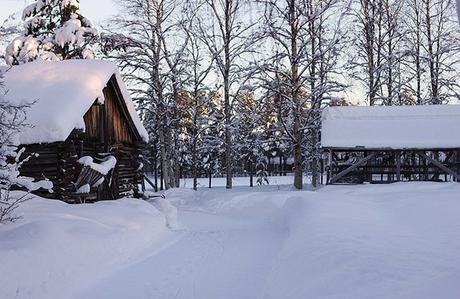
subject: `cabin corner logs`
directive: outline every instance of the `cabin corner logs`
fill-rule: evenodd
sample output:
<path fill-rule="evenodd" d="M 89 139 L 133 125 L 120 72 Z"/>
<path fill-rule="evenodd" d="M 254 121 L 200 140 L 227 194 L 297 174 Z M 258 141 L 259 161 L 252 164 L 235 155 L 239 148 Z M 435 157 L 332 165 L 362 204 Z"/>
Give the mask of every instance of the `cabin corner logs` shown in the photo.
<path fill-rule="evenodd" d="M 105 100 L 101 104 L 97 99 L 84 116 L 86 131 L 74 130 L 64 142 L 25 145 L 24 157 L 38 153 L 22 166 L 21 175 L 41 180 L 48 179 L 54 183 L 53 194 L 40 190 L 40 195 L 51 198 L 56 198 L 71 203 L 92 202 L 105 199 L 117 199 L 128 195 L 133 196 L 139 196 L 144 187 L 143 172 L 143 153 L 145 149 L 145 144 L 136 128 L 122 95 L 115 76 L 112 76 L 103 91 Z M 75 184 L 83 168 L 78 161 L 81 157 L 91 156 L 96 162 L 110 155 L 118 159 L 115 168 L 106 176 L 103 184 L 96 188 L 91 188 L 90 192 L 85 194 L 77 194 Z"/>

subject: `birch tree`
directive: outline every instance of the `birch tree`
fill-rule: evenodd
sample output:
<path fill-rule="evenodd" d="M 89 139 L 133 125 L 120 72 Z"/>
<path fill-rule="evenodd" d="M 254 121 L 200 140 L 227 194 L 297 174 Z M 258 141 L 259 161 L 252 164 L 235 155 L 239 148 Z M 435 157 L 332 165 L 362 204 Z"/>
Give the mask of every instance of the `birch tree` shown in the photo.
<path fill-rule="evenodd" d="M 111 25 L 106 28 L 107 33 L 103 34 L 102 41 L 104 52 L 108 58 L 115 59 L 118 63 L 126 80 L 130 86 L 130 89 L 139 105 L 146 128 L 158 143 L 162 177 L 166 189 L 178 187 L 179 183 L 178 136 L 179 131 L 177 126 L 179 115 L 177 109 L 182 83 L 181 71 L 183 54 L 188 41 L 181 39 L 177 32 L 180 21 L 177 17 L 178 3 L 172 0 L 136 0 L 132 1 L 120 0 L 120 4 L 124 13 L 111 21 Z M 175 48 L 171 47 L 172 39 L 181 46 Z"/>
<path fill-rule="evenodd" d="M 226 171 L 226 186 L 228 189 L 232 188 L 232 184 L 234 157 L 234 148 L 232 135 L 234 131 L 233 116 L 233 101 L 239 92 L 239 88 L 244 85 L 244 79 L 242 79 L 244 64 L 243 56 L 249 53 L 255 41 L 250 39 L 250 34 L 253 24 L 248 22 L 247 10 L 244 9 L 248 7 L 246 0 L 203 0 L 204 5 L 200 19 L 201 37 L 212 56 L 216 64 L 218 74 L 222 81 L 224 124 L 225 167 Z"/>
<path fill-rule="evenodd" d="M 422 17 L 421 0 L 407 0 L 407 7 L 405 7 L 405 13 L 404 15 L 405 19 L 404 23 L 407 30 L 408 37 L 406 42 L 408 49 L 407 53 L 409 61 L 407 70 L 411 75 L 411 84 L 408 86 L 411 88 L 411 92 L 414 96 L 416 105 L 420 105 L 423 103 L 422 98 L 422 76 L 423 72 L 422 65 Z"/>
<path fill-rule="evenodd" d="M 428 79 L 429 81 L 427 102 L 431 104 L 440 104 L 447 103 L 453 96 L 458 98 L 458 85 L 457 80 L 458 72 L 455 67 L 458 61 L 459 47 L 458 29 L 456 25 L 456 20 L 454 16 L 455 10 L 455 5 L 453 0 L 421 0 L 422 20 L 422 36 L 424 41 L 421 46 L 425 54 L 424 58 L 428 72 Z"/>
<path fill-rule="evenodd" d="M 182 29 L 188 40 L 188 45 L 185 50 L 184 59 L 186 65 L 184 69 L 186 73 L 185 87 L 189 95 L 189 99 L 181 110 L 188 116 L 182 119 L 186 120 L 185 129 L 189 143 L 188 148 L 190 152 L 190 162 L 193 181 L 193 189 L 197 191 L 198 181 L 198 171 L 202 166 L 204 157 L 205 143 L 206 139 L 204 137 L 212 124 L 211 118 L 213 117 L 211 92 L 207 82 L 214 66 L 214 62 L 208 50 L 205 45 L 199 37 L 199 26 L 197 16 L 200 7 L 204 4 L 193 1 L 188 1 L 185 11 L 187 22 L 182 23 Z"/>
<path fill-rule="evenodd" d="M 383 53 L 384 47 L 384 6 L 382 0 L 359 0 L 354 3 L 351 15 L 353 16 L 354 36 L 352 40 L 356 50 L 353 52 L 357 54 L 351 56 L 350 65 L 353 70 L 352 77 L 362 84 L 365 88 L 368 102 L 370 106 L 374 106 L 381 97 L 381 92 L 383 84 L 382 80 L 384 68 L 384 57 Z"/>
<path fill-rule="evenodd" d="M 294 186 L 298 189 L 303 189 L 303 170 L 305 166 L 305 151 L 307 147 L 306 133 L 313 131 L 317 133 L 308 134 L 314 139 L 308 141 L 314 145 L 314 155 L 318 156 L 319 132 L 319 113 L 322 106 L 344 87 L 333 78 L 338 66 L 337 62 L 341 39 L 340 29 L 341 13 L 336 19 L 340 1 L 291 0 L 281 1 L 268 0 L 261 2 L 265 5 L 264 24 L 264 30 L 268 40 L 268 44 L 273 46 L 274 55 L 269 55 L 268 62 L 262 66 L 267 81 L 266 85 L 278 102 L 278 117 L 292 143 L 294 160 Z M 317 167 L 313 166 L 313 184 L 316 185 Z M 315 166 L 318 161 L 317 156 L 311 160 Z"/>

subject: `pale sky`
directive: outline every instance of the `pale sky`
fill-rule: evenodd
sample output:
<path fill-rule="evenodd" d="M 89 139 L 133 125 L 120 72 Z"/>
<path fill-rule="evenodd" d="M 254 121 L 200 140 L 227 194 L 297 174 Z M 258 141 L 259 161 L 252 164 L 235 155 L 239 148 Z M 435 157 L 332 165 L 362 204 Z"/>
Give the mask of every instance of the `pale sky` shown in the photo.
<path fill-rule="evenodd" d="M 109 17 L 117 12 L 116 6 L 112 0 L 80 0 L 80 6 L 82 14 L 86 17 L 96 25 L 100 23 L 105 19 Z M 32 0 L 0 0 L 0 23 L 10 15 L 17 12 L 22 12 L 22 9 L 28 4 L 35 2 Z"/>

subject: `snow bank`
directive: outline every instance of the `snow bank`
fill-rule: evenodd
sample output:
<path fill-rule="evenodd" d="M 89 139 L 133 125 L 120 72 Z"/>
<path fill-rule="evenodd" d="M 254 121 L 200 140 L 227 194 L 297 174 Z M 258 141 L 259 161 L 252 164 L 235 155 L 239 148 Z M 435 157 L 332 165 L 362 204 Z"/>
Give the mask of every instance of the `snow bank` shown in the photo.
<path fill-rule="evenodd" d="M 27 144 L 65 141 L 74 129 L 85 129 L 83 117 L 97 99 L 104 101 L 103 90 L 111 76 L 115 74 L 132 119 L 139 133 L 144 140 L 148 141 L 148 135 L 137 114 L 134 105 L 118 72 L 116 65 L 106 61 L 84 60 L 69 60 L 60 62 L 38 61 L 14 67 L 6 73 L 5 84 L 8 91 L 7 100 L 14 103 L 28 103 L 36 101 L 28 113 L 28 123 L 32 126 L 24 130 L 20 136 L 20 144 Z"/>
<path fill-rule="evenodd" d="M 329 107 L 324 110 L 322 117 L 322 147 L 330 147 L 353 148 L 355 147 L 404 149 L 409 148 L 460 148 L 460 130 L 453 130 L 448 128 L 460 128 L 460 105 L 432 105 L 430 106 L 402 106 L 346 107 Z"/>
<path fill-rule="evenodd" d="M 412 183 L 402 183 L 384 186 L 369 185 L 357 186 L 341 186 L 327 187 L 316 193 L 304 193 L 287 201 L 284 210 L 289 232 L 283 247 L 268 277 L 264 298 L 448 298 L 460 298 L 460 287 L 454 283 L 460 276 L 460 264 L 458 260 L 460 253 L 460 241 L 457 237 L 460 229 L 458 214 L 460 210 L 460 184 Z"/>
<path fill-rule="evenodd" d="M 0 298 L 70 298 L 76 292 L 94 283 L 99 279 L 116 271 L 142 256 L 150 254 L 152 250 L 162 247 L 172 234 L 167 228 L 163 215 L 150 204 L 142 200 L 128 199 L 81 205 L 69 205 L 59 201 L 47 200 L 35 197 L 18 208 L 18 213 L 24 217 L 15 224 L 0 226 L 0 275 L 3 284 L 0 290 Z"/>

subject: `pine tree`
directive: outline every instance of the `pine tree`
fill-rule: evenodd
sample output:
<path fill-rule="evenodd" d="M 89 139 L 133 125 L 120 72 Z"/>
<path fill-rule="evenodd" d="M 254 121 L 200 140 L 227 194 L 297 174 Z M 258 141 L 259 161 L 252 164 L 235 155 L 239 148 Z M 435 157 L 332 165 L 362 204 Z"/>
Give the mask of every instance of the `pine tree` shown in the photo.
<path fill-rule="evenodd" d="M 97 40 L 97 30 L 93 28 L 90 21 L 81 15 L 80 10 L 80 0 L 38 0 L 26 7 L 23 12 L 24 28 L 24 32 L 9 44 L 6 50 L 5 59 L 8 65 L 16 65 L 26 63 L 38 59 L 56 61 L 70 59 L 94 59 L 94 54 L 91 47 Z"/>

